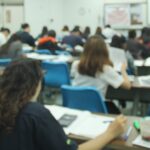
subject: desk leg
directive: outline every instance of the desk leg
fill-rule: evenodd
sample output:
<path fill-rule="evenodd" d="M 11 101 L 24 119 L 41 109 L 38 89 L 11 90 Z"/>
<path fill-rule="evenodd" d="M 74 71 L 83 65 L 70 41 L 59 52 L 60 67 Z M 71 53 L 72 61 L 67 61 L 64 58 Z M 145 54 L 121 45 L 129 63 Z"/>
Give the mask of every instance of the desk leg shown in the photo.
<path fill-rule="evenodd" d="M 139 93 L 140 95 L 139 90 L 135 95 L 133 104 L 132 115 L 136 116 L 137 115 L 139 100 L 140 102 L 140 98 Z"/>

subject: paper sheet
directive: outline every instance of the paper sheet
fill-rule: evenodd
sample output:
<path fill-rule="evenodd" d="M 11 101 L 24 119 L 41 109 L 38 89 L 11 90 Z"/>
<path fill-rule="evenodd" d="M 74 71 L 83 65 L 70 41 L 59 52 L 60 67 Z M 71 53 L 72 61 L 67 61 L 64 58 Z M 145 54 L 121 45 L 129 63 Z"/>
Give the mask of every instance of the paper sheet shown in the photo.
<path fill-rule="evenodd" d="M 150 141 L 146 141 L 142 139 L 141 135 L 139 135 L 133 142 L 134 145 L 141 146 L 141 147 L 150 148 Z"/>
<path fill-rule="evenodd" d="M 77 115 L 77 119 L 69 126 L 70 127 L 64 128 L 65 133 L 67 134 L 71 133 L 77 135 L 86 137 L 90 138 L 94 138 L 99 135 L 106 131 L 106 130 L 108 126 L 114 119 L 115 118 L 102 116 L 96 115 L 94 115 L 87 111 L 83 111 L 71 109 L 57 106 L 50 106 L 46 105 L 45 107 L 50 110 L 53 115 L 56 119 L 57 121 L 62 115 L 66 114 Z"/>

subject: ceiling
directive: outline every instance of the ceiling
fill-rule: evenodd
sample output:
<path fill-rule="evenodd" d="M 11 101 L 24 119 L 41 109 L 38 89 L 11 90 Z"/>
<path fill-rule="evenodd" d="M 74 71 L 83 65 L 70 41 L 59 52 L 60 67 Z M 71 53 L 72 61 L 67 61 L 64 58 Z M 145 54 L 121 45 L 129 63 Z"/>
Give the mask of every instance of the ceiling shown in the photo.
<path fill-rule="evenodd" d="M 25 0 L 0 0 L 0 4 L 23 4 L 23 1 Z"/>

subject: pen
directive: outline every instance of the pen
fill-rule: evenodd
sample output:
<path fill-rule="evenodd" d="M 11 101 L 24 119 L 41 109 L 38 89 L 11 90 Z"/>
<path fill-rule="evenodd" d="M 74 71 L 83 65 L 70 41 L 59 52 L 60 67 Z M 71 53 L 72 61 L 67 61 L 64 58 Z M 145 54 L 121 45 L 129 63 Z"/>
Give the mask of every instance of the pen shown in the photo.
<path fill-rule="evenodd" d="M 124 138 L 123 136 L 124 140 L 127 140 L 132 130 L 132 127 L 130 126 L 127 132 L 124 136 Z"/>
<path fill-rule="evenodd" d="M 108 120 L 104 121 L 102 122 L 104 123 L 112 123 L 114 121 Z"/>

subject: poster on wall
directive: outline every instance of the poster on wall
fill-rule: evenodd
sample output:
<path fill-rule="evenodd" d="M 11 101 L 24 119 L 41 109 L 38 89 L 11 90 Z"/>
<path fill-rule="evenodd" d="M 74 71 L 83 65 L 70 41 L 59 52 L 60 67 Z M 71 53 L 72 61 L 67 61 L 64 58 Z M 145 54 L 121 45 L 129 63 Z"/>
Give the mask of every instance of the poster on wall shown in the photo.
<path fill-rule="evenodd" d="M 138 4 L 132 4 L 131 7 L 130 11 L 131 13 L 131 25 L 139 25 L 143 24 L 143 16 L 144 16 L 142 12 L 143 11 L 139 11 L 142 10 L 142 5 Z"/>
<path fill-rule="evenodd" d="M 115 26 L 119 26 L 130 25 L 130 19 L 131 21 L 130 16 L 131 18 L 130 13 L 130 5 L 128 4 L 114 4 L 112 5 L 106 5 L 105 8 L 105 25 L 108 24 Z"/>

